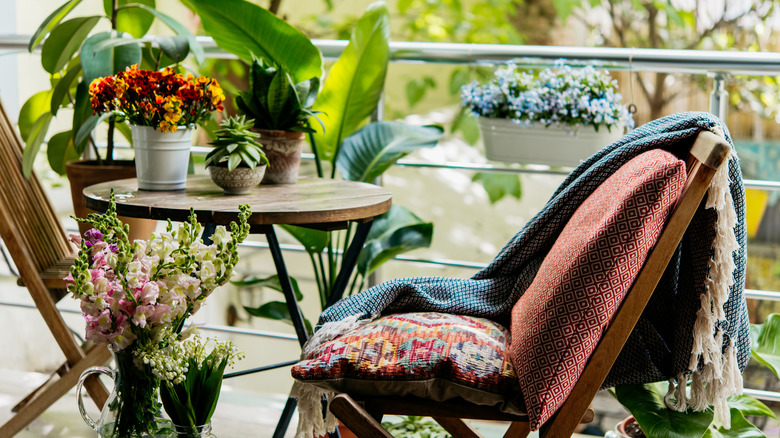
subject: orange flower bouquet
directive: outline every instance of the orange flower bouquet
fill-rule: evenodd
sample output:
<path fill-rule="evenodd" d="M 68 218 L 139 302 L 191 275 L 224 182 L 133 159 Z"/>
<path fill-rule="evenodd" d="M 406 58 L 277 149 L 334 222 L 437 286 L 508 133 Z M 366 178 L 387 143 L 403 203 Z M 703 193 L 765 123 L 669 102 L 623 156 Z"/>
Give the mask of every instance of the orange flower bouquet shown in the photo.
<path fill-rule="evenodd" d="M 114 113 L 125 118 L 132 124 L 139 126 L 150 126 L 162 132 L 175 132 L 179 126 L 190 126 L 208 119 L 214 110 L 223 111 L 224 93 L 217 81 L 203 76 L 195 78 L 191 73 L 185 76 L 168 67 L 160 71 L 155 71 L 139 69 L 137 64 L 111 76 L 94 79 L 89 87 L 90 104 L 96 114 Z"/>

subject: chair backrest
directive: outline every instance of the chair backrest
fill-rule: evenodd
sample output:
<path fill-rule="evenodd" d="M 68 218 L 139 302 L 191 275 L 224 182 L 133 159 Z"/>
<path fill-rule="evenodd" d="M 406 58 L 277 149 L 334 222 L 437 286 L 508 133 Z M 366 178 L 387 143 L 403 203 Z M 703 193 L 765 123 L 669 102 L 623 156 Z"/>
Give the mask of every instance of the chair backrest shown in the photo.
<path fill-rule="evenodd" d="M 542 426 L 542 432 L 550 431 L 549 437 L 568 436 L 564 433 L 559 435 L 558 431 L 574 430 L 581 416 L 601 386 L 645 308 L 670 260 L 703 199 L 719 167 L 726 164 L 731 149 L 724 139 L 709 131 L 701 131 L 690 149 L 687 161 L 687 178 L 680 200 L 675 207 L 655 245 L 651 251 L 620 307 L 614 315 L 601 340 L 591 356 L 571 393 L 552 419 Z"/>
<path fill-rule="evenodd" d="M 0 173 L 3 179 L 0 189 L 0 235 L 12 255 L 22 280 L 26 284 L 30 283 L 30 276 L 39 277 L 40 273 L 73 254 L 73 249 L 37 177 L 33 173 L 29 178 L 25 178 L 22 172 L 22 156 L 24 145 L 10 121 L 0 101 Z"/>

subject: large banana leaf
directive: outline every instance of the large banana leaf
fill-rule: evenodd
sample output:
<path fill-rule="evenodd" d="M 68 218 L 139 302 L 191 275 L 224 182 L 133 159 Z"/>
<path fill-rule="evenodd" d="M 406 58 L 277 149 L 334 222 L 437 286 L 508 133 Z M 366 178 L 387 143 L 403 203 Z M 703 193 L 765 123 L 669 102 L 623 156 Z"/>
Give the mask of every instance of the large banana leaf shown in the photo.
<path fill-rule="evenodd" d="M 190 2 L 200 17 L 204 28 L 208 34 L 212 36 L 219 47 L 238 56 L 250 64 L 254 57 L 260 57 L 284 67 L 296 82 L 322 76 L 322 57 L 320 52 L 308 38 L 296 28 L 261 7 L 242 0 L 191 0 Z"/>
<path fill-rule="evenodd" d="M 700 438 L 704 436 L 713 420 L 714 413 L 710 408 L 702 412 L 678 412 L 666 407 L 663 400 L 667 385 L 664 381 L 659 383 L 631 385 L 622 385 L 615 388 L 615 396 L 622 405 L 627 408 L 636 419 L 642 429 L 649 438 L 662 437 L 693 438 Z"/>
<path fill-rule="evenodd" d="M 422 220 L 410 211 L 402 206 L 394 205 L 388 212 L 376 218 L 370 232 L 365 246 L 360 254 L 357 265 L 359 273 L 364 277 L 370 274 L 382 264 L 400 254 L 419 248 L 427 248 L 431 245 L 433 230 L 433 224 Z"/>
<path fill-rule="evenodd" d="M 80 48 L 91 30 L 97 23 L 101 17 L 99 16 L 90 16 L 88 17 L 79 17 L 61 23 L 52 30 L 48 38 L 44 42 L 41 53 L 41 64 L 48 73 L 53 74 L 63 69 Z"/>
<path fill-rule="evenodd" d="M 82 47 L 80 55 L 83 72 L 84 76 L 84 80 L 87 84 L 91 83 L 93 79 L 112 75 L 134 64 L 140 63 L 141 59 L 141 47 L 139 43 L 135 42 L 119 45 L 119 44 L 100 50 L 96 46 L 101 43 L 113 41 L 122 42 L 128 42 L 133 41 L 129 34 L 119 34 L 112 32 L 102 32 L 91 36 L 86 40 Z"/>
<path fill-rule="evenodd" d="M 780 315 L 776 314 L 770 314 L 760 328 L 758 334 L 758 340 L 753 346 L 752 353 L 753 357 L 770 368 L 774 373 L 780 377 L 780 348 Z"/>
<path fill-rule="evenodd" d="M 327 79 L 313 109 L 324 113 L 320 117 L 325 126 L 325 133 L 319 131 L 314 135 L 320 158 L 331 162 L 337 156 L 342 141 L 363 125 L 375 109 L 378 103 L 383 89 L 389 58 L 389 41 L 390 35 L 389 14 L 386 6 L 382 3 L 373 3 L 359 20 L 344 51 L 328 73 Z"/>
<path fill-rule="evenodd" d="M 356 181 L 371 182 L 403 156 L 418 149 L 435 146 L 441 137 L 443 132 L 442 128 L 437 126 L 417 126 L 396 122 L 377 122 L 368 124 L 352 135 L 344 139 L 341 150 L 336 159 L 336 166 L 344 179 Z"/>

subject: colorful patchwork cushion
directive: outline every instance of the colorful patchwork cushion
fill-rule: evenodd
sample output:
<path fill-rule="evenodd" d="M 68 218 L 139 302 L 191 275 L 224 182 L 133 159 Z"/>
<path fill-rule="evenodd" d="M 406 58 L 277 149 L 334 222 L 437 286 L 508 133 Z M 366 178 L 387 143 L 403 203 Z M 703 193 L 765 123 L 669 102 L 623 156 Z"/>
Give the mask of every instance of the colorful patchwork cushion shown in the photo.
<path fill-rule="evenodd" d="M 566 400 L 609 321 L 636 277 L 649 251 L 655 243 L 673 206 L 679 198 L 686 180 L 685 163 L 669 153 L 658 149 L 641 154 L 624 165 L 596 189 L 576 211 L 555 242 L 530 286 L 515 305 L 512 312 L 510 356 L 517 372 L 532 430 L 538 429 Z"/>
<path fill-rule="evenodd" d="M 384 316 L 334 340 L 324 343 L 306 359 L 292 368 L 293 378 L 333 390 L 363 395 L 378 395 L 415 396 L 440 401 L 459 397 L 477 404 L 497 406 L 506 412 L 523 413 L 516 375 L 506 355 L 508 331 L 497 323 L 481 318 L 440 313 L 407 313 Z"/>

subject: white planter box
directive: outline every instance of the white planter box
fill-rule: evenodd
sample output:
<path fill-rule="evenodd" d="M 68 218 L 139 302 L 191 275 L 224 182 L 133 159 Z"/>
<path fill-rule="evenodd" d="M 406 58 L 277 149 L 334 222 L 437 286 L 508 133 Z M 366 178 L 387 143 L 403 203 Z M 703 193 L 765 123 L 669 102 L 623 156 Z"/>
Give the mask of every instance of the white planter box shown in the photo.
<path fill-rule="evenodd" d="M 524 127 L 506 119 L 479 117 L 478 120 L 486 152 L 486 156 L 489 160 L 566 167 L 576 167 L 582 161 L 601 149 L 619 139 L 623 134 L 623 127 L 613 127 L 610 132 L 602 126 L 597 133 L 593 127 L 584 126 L 574 131 L 568 131 L 562 127 L 552 126 L 547 128 L 538 124 L 533 128 Z"/>

